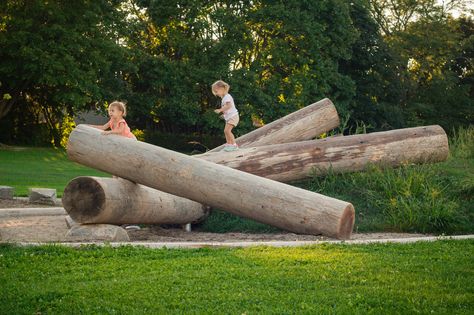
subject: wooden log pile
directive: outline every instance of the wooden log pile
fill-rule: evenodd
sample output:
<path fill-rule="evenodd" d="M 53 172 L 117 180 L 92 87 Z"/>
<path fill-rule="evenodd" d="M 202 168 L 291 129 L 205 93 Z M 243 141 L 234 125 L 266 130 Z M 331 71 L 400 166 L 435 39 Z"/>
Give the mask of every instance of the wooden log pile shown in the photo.
<path fill-rule="evenodd" d="M 75 179 L 66 187 L 63 197 L 64 208 L 76 222 L 83 223 L 136 224 L 188 223 L 203 220 L 207 214 L 207 205 L 293 232 L 307 234 L 321 234 L 341 239 L 350 239 L 354 222 L 354 208 L 350 203 L 321 195 L 281 183 L 302 179 L 314 174 L 324 174 L 330 169 L 336 172 L 347 172 L 364 170 L 370 163 L 396 167 L 404 163 L 423 163 L 444 161 L 448 156 L 447 136 L 440 126 L 419 127 L 367 134 L 310 140 L 338 126 L 339 120 L 335 107 L 330 100 L 324 99 L 237 139 L 241 149 L 230 152 L 222 152 L 218 148 L 196 156 L 188 156 L 158 147 L 116 136 L 103 137 L 98 130 L 80 125 L 72 132 L 68 145 L 68 155 L 71 160 L 122 177 L 118 179 L 85 177 Z"/>

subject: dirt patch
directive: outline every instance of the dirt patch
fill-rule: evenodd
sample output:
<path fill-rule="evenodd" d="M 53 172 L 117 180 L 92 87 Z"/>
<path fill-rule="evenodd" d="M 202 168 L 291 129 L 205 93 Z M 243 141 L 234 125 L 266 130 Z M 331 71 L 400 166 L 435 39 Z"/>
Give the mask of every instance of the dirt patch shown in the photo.
<path fill-rule="evenodd" d="M 166 228 L 156 225 L 143 226 L 140 230 L 126 230 L 132 242 L 227 242 L 264 241 L 312 241 L 331 240 L 328 237 L 311 235 L 302 235 L 288 232 L 276 233 L 263 233 L 259 234 L 253 233 L 213 233 L 198 231 L 194 231 L 188 232 L 183 229 L 175 228 Z M 56 215 L 24 216 L 19 215 L 15 216 L 0 217 L 0 242 L 65 242 L 65 236 L 69 229 L 66 220 L 67 215 Z M 416 234 L 394 233 L 354 233 L 351 239 L 380 239 L 403 238 L 422 236 L 427 235 Z M 25 200 L 0 200 L 0 208 L 18 208 L 33 207 L 37 208 L 41 206 L 36 204 L 30 204 Z M 44 207 L 48 206 L 40 205 Z"/>

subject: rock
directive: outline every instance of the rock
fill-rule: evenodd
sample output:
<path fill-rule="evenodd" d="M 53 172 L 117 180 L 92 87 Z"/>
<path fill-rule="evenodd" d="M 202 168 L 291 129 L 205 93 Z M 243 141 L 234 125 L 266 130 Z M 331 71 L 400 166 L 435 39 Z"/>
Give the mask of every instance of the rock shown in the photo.
<path fill-rule="evenodd" d="M 7 199 L 12 200 L 14 195 L 14 188 L 9 186 L 0 186 L 0 199 Z"/>
<path fill-rule="evenodd" d="M 92 242 L 97 241 L 120 242 L 126 242 L 130 241 L 129 237 L 126 231 L 122 227 L 114 225 L 104 224 L 74 224 L 66 234 L 65 239 L 69 242 Z"/>
<path fill-rule="evenodd" d="M 29 202 L 32 203 L 36 203 L 52 205 L 56 205 L 57 201 L 56 196 L 56 189 L 40 188 L 29 188 Z"/>
<path fill-rule="evenodd" d="M 70 229 L 74 226 L 78 224 L 78 223 L 73 220 L 68 214 L 65 218 L 65 221 L 68 228 Z"/>

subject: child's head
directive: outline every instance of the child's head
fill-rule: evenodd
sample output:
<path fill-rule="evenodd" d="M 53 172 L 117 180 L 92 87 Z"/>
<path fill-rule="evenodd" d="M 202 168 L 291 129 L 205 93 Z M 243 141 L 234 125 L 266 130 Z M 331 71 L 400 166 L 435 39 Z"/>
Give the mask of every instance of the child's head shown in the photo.
<path fill-rule="evenodd" d="M 109 115 L 112 116 L 112 113 L 117 112 L 121 113 L 118 115 L 124 117 L 126 116 L 126 107 L 125 103 L 118 101 L 113 101 L 113 102 L 109 104 L 108 111 L 109 111 Z"/>
<path fill-rule="evenodd" d="M 227 94 L 230 88 L 230 85 L 227 83 L 221 80 L 218 80 L 212 84 L 212 92 L 214 95 L 222 97 L 223 96 Z"/>

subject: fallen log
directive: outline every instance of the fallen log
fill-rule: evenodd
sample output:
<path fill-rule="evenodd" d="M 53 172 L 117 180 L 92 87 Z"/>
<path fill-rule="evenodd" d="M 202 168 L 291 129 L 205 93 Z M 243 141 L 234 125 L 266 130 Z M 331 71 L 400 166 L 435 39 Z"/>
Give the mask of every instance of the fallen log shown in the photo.
<path fill-rule="evenodd" d="M 338 114 L 334 104 L 326 98 L 292 113 L 259 128 L 236 139 L 236 143 L 242 148 L 260 146 L 272 144 L 283 143 L 298 141 L 309 140 L 323 133 L 331 130 L 339 126 L 340 122 Z M 216 152 L 221 150 L 224 146 L 222 145 L 207 152 Z"/>
<path fill-rule="evenodd" d="M 264 223 L 297 233 L 310 234 L 321 234 L 342 239 L 350 238 L 354 222 L 354 209 L 352 204 L 302 189 L 257 176 L 145 143 L 114 135 L 104 136 L 97 129 L 80 124 L 71 133 L 67 148 L 68 155 L 71 160 L 171 194 L 186 198 Z"/>
<path fill-rule="evenodd" d="M 314 174 L 319 175 L 327 174 L 330 169 L 336 173 L 360 171 L 365 169 L 370 164 L 382 165 L 392 167 L 396 167 L 406 163 L 416 164 L 441 162 L 447 159 L 449 151 L 448 140 L 445 131 L 439 126 L 435 125 L 348 136 L 333 137 L 317 140 L 288 143 L 241 149 L 237 151 L 208 153 L 196 156 L 202 159 L 267 178 L 282 182 L 289 182 L 306 178 Z"/>
<path fill-rule="evenodd" d="M 85 176 L 76 178 L 69 182 L 64 191 L 62 199 L 63 206 L 74 221 L 81 223 L 133 224 L 185 224 L 202 220 L 208 215 L 208 207 L 188 199 L 175 196 L 141 185 L 136 184 L 121 178 L 112 178 L 90 177 Z"/>
<path fill-rule="evenodd" d="M 92 177 L 79 180 L 74 179 L 66 188 L 62 198 L 64 206 L 74 221 L 81 223 L 137 224 L 159 224 L 172 223 L 179 224 L 199 221 L 205 218 L 207 212 L 202 213 L 195 202 L 186 203 L 179 197 L 172 203 L 173 196 L 168 194 L 163 198 L 163 192 L 137 184 L 135 188 L 126 180 Z M 324 99 L 269 124 L 238 139 L 241 146 L 255 146 L 262 143 L 272 143 L 272 141 L 283 143 L 313 138 L 338 126 L 339 118 L 333 103 L 328 99 Z M 101 197 L 95 200 L 96 204 L 92 203 L 84 197 L 93 195 Z M 116 202 L 112 202 L 113 196 L 120 192 L 124 195 Z M 125 204 L 132 216 L 124 216 L 124 207 L 120 204 Z M 167 217 L 163 222 L 163 214 L 159 213 L 157 209 L 165 209 Z M 182 216 L 183 211 L 193 215 Z M 165 200 L 165 204 L 161 205 L 160 200 Z M 138 211 L 138 209 L 150 209 L 145 211 Z M 79 189 L 78 193 L 74 193 L 74 189 Z M 201 212 L 203 217 L 199 218 Z"/>

